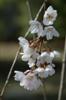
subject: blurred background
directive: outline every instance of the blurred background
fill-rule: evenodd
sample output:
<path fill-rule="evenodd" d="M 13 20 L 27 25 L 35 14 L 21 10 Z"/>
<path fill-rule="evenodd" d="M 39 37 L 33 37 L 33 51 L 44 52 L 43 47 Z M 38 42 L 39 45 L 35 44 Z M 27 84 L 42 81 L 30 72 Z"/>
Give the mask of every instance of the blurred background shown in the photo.
<path fill-rule="evenodd" d="M 0 0 L 0 93 L 1 91 L 3 86 L 9 71 L 12 63 L 14 59 L 14 58 L 19 46 L 18 41 L 18 37 L 20 36 L 24 36 L 29 26 L 29 19 L 30 21 L 28 10 L 26 3 L 27 0 Z M 56 72 L 57 73 L 53 76 L 47 79 L 47 80 L 44 85 L 44 86 L 46 89 L 47 100 L 52 100 L 50 99 L 57 100 L 58 94 L 59 85 L 60 81 L 60 75 L 62 63 L 62 59 L 64 47 L 64 41 L 65 37 L 64 37 L 66 33 L 66 0 L 48 0 L 47 5 L 47 6 L 52 5 L 58 12 L 58 16 L 56 22 L 55 20 L 54 27 L 56 28 L 60 35 L 60 38 L 56 39 L 52 40 L 54 41 L 49 41 L 48 45 L 54 49 L 59 51 L 61 53 L 61 57 L 59 59 L 55 59 L 54 62 L 56 65 L 56 69 L 55 67 Z M 3 100 L 32 100 L 30 99 L 37 100 L 43 100 L 43 96 L 41 90 L 41 88 L 39 91 L 29 92 L 25 90 L 21 87 L 20 87 L 18 83 L 14 81 L 13 77 L 14 75 L 14 70 L 18 70 L 23 71 L 27 68 L 25 63 L 21 61 L 20 57 L 19 57 L 15 65 L 11 76 L 7 87 L 5 91 L 3 96 Z M 30 7 L 31 11 L 32 19 L 34 19 L 38 11 L 44 0 L 29 0 Z M 62 96 L 62 100 L 66 100 L 66 77 L 65 78 L 64 76 L 63 92 Z M 40 15 L 38 20 L 40 20 L 41 21 L 43 17 L 44 10 L 43 9 Z M 30 36 L 26 37 L 29 38 L 30 38 Z M 66 73 L 65 72 L 65 77 L 66 75 Z"/>

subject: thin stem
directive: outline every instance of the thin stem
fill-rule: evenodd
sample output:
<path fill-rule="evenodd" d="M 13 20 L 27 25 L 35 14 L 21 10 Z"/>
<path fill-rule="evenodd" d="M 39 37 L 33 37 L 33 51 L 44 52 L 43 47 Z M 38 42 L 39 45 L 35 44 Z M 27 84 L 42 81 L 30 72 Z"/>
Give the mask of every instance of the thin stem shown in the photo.
<path fill-rule="evenodd" d="M 46 95 L 45 86 L 42 86 L 42 90 L 43 98 L 45 100 L 47 100 Z"/>
<path fill-rule="evenodd" d="M 26 4 L 27 4 L 28 11 L 29 15 L 28 13 L 29 17 L 29 20 L 32 20 L 32 16 L 30 6 L 29 1 L 27 0 Z M 34 34 L 33 36 L 33 40 L 35 38 Z M 30 31 L 30 30 L 29 29 L 29 31 Z"/>
<path fill-rule="evenodd" d="M 1 92 L 0 96 L 2 96 L 8 83 L 10 77 L 14 66 L 16 62 L 19 52 L 21 48 L 20 46 L 17 52 L 14 60 L 11 67 L 7 77 L 5 83 Z"/>
<path fill-rule="evenodd" d="M 43 40 L 40 41 L 39 52 L 43 51 L 42 50 Z"/>
<path fill-rule="evenodd" d="M 36 21 L 38 18 L 44 6 L 44 1 L 40 8 L 34 20 Z"/>
<path fill-rule="evenodd" d="M 44 100 L 47 100 L 46 97 L 45 89 L 44 91 L 43 89 L 43 94 Z"/>
<path fill-rule="evenodd" d="M 26 4 L 27 4 L 29 15 L 31 21 L 32 19 L 32 17 L 30 7 L 29 1 L 27 0 Z M 29 28 L 26 33 L 24 37 L 27 37 L 28 33 L 29 35 L 30 29 L 31 28 Z"/>
<path fill-rule="evenodd" d="M 61 72 L 60 84 L 58 96 L 58 100 L 61 100 L 63 87 L 64 76 L 65 68 L 65 63 L 66 51 L 66 35 L 65 37 L 65 41 L 64 50 L 63 59 Z"/>
<path fill-rule="evenodd" d="M 27 0 L 26 2 L 28 10 L 29 19 L 32 20 L 32 17 L 30 7 L 29 1 Z"/>
<path fill-rule="evenodd" d="M 47 0 L 44 0 L 44 12 L 45 12 Z"/>
<path fill-rule="evenodd" d="M 8 83 L 9 81 L 9 79 L 10 77 L 15 64 L 19 54 L 21 48 L 20 46 L 17 52 L 14 60 L 8 74 L 4 85 L 2 90 L 0 96 L 2 96 Z M 44 3 L 43 3 L 38 12 L 35 19 L 36 21 L 38 17 L 42 10 L 44 6 Z M 30 31 L 30 28 L 29 28 L 26 33 L 24 37 L 26 37 Z"/>

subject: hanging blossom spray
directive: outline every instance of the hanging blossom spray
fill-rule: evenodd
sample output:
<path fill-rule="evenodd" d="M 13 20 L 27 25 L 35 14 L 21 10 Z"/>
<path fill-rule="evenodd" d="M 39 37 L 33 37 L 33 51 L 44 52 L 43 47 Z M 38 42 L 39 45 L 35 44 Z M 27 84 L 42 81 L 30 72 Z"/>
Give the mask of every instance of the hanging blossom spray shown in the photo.
<path fill-rule="evenodd" d="M 34 36 L 35 34 L 35 38 L 34 39 L 29 41 L 25 38 L 24 37 L 20 37 L 18 38 L 19 42 L 19 46 L 20 45 L 22 49 L 21 56 L 22 61 L 26 62 L 28 64 L 29 68 L 29 69 L 24 72 L 16 71 L 14 71 L 15 75 L 14 78 L 15 80 L 20 82 L 20 86 L 23 86 L 25 89 L 30 90 L 36 90 L 41 86 L 43 85 L 43 81 L 41 80 L 45 80 L 44 79 L 55 74 L 55 68 L 54 70 L 55 65 L 53 64 L 53 60 L 54 58 L 59 56 L 59 52 L 56 51 L 51 49 L 46 45 L 47 41 L 48 41 L 54 38 L 55 37 L 59 37 L 59 34 L 53 26 L 53 24 L 56 19 L 57 15 L 57 11 L 52 8 L 54 7 L 50 6 L 46 9 L 46 10 L 44 14 L 42 24 L 37 20 L 30 20 L 29 24 L 30 24 L 29 32 Z"/>

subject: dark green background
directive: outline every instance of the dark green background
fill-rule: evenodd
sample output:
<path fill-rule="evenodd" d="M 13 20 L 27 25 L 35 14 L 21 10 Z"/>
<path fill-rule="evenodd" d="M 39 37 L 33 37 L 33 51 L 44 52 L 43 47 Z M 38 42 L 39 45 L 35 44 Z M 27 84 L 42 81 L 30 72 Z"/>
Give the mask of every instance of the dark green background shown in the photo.
<path fill-rule="evenodd" d="M 10 41 L 14 40 L 12 41 L 16 40 L 17 41 L 18 36 L 21 35 L 26 34 L 24 33 L 28 30 L 27 29 L 29 26 L 28 21 L 29 23 L 29 16 L 26 3 L 27 0 L 0 0 L 0 41 Z M 48 0 L 46 8 L 48 5 L 52 5 L 56 10 L 57 8 L 58 14 L 58 15 L 57 19 L 54 24 L 56 28 L 59 32 L 61 35 L 61 37 L 65 35 L 66 33 L 66 4 L 65 0 Z M 36 15 L 36 12 L 37 14 L 39 8 L 43 2 L 43 0 L 29 0 L 31 10 L 32 18 L 34 19 Z M 40 14 L 39 20 L 41 20 L 43 16 L 42 16 L 44 12 Z"/>

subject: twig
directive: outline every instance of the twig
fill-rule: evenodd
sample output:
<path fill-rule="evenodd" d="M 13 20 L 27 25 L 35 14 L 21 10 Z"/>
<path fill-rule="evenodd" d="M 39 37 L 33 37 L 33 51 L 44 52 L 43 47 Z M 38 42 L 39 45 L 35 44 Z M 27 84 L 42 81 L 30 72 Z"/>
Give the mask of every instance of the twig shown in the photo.
<path fill-rule="evenodd" d="M 45 86 L 43 86 L 42 91 L 43 95 L 43 99 L 46 100 L 47 100 L 46 95 Z"/>
<path fill-rule="evenodd" d="M 34 20 L 37 20 L 39 16 L 39 15 L 41 12 L 44 6 L 44 12 L 45 10 L 47 0 L 44 0 L 44 2 L 38 12 Z"/>
<path fill-rule="evenodd" d="M 66 37 L 65 35 L 65 40 L 64 51 L 62 64 L 61 74 L 60 83 L 59 91 L 58 96 L 58 100 L 61 100 L 63 87 L 64 76 L 65 68 L 65 64 L 66 52 Z"/>
<path fill-rule="evenodd" d="M 26 2 L 28 10 L 29 19 L 32 20 L 32 17 L 30 7 L 29 1 L 27 0 Z"/>
<path fill-rule="evenodd" d="M 32 20 L 32 16 L 30 6 L 29 1 L 27 0 L 27 2 L 26 2 L 28 10 L 29 20 Z M 33 36 L 33 40 L 35 38 L 34 34 Z M 28 35 L 28 33 L 30 30 L 30 28 L 27 33 Z"/>
<path fill-rule="evenodd" d="M 44 13 L 46 8 L 46 2 L 47 4 L 48 0 L 44 0 Z"/>
<path fill-rule="evenodd" d="M 20 51 L 21 47 L 20 46 L 17 52 L 14 60 L 8 74 L 4 85 L 2 90 L 0 96 L 2 96 L 8 83 L 10 77 L 15 64 Z M 44 4 L 45 3 L 43 3 L 38 12 L 35 19 L 36 21 L 43 8 Z M 26 37 L 28 34 L 30 30 L 30 28 L 29 28 L 24 37 Z"/>
<path fill-rule="evenodd" d="M 18 56 L 19 52 L 21 48 L 20 46 L 17 52 L 14 60 L 9 72 L 4 85 L 2 90 L 0 96 L 2 96 L 7 85 L 12 72 L 14 66 Z"/>
<path fill-rule="evenodd" d="M 43 3 L 36 16 L 34 20 L 37 20 L 39 16 L 39 15 L 41 12 L 44 6 L 44 3 Z"/>

